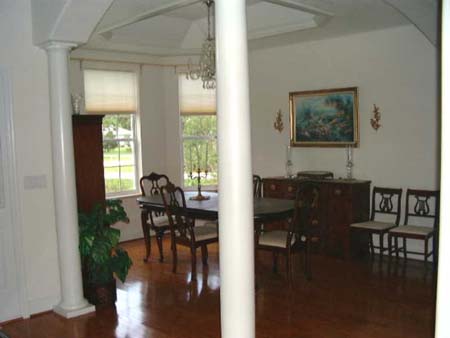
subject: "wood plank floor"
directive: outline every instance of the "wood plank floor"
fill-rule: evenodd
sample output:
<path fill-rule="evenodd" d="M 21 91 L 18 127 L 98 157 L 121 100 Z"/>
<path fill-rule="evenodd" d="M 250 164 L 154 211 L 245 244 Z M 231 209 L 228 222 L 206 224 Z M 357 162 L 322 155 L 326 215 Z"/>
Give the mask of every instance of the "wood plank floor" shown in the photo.
<path fill-rule="evenodd" d="M 423 263 L 410 261 L 405 265 L 379 265 L 377 261 L 347 261 L 316 255 L 312 258 L 313 280 L 307 282 L 302 273 L 300 256 L 295 263 L 295 284 L 292 290 L 288 288 L 282 263 L 278 274 L 271 273 L 271 256 L 261 252 L 258 256 L 257 272 L 258 288 L 256 294 L 256 337 L 261 338 L 380 338 L 416 338 L 430 338 L 434 336 L 435 283 L 430 268 L 426 274 Z M 199 261 L 197 282 L 191 282 L 189 252 L 181 248 L 177 275 L 171 272 L 171 256 L 169 252 L 169 242 L 166 238 L 164 247 L 167 259 L 160 264 L 154 255 L 147 264 L 142 261 L 144 250 L 143 240 L 123 244 L 132 256 L 134 263 L 127 282 L 119 285 L 116 308 L 100 309 L 96 313 L 69 320 L 64 319 L 51 312 L 7 324 L 2 329 L 13 338 L 95 338 L 121 337 L 138 338 L 142 337 L 153 338 L 199 338 L 220 337 L 218 245 L 210 247 L 209 267 L 203 269 Z M 151 247 L 155 254 L 156 244 Z"/>

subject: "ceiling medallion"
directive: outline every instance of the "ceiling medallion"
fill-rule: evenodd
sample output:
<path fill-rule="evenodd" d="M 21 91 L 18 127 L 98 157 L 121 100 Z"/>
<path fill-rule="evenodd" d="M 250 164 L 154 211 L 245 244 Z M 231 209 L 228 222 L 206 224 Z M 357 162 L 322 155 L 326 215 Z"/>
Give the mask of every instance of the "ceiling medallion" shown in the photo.
<path fill-rule="evenodd" d="M 211 9 L 214 4 L 214 0 L 206 0 L 204 2 L 207 7 L 208 11 L 207 21 L 208 25 L 208 33 L 207 37 L 202 46 L 201 53 L 198 65 L 193 65 L 189 58 L 188 64 L 187 79 L 196 80 L 201 79 L 203 83 L 203 89 L 215 89 L 216 85 L 216 81 L 215 74 L 216 76 L 215 55 L 215 41 L 214 34 L 211 34 Z"/>

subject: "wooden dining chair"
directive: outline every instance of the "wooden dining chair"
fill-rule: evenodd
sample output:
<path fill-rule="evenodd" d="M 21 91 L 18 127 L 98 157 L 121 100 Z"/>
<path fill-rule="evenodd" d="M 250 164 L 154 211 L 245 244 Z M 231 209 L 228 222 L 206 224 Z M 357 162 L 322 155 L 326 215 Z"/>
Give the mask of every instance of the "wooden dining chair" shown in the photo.
<path fill-rule="evenodd" d="M 374 256 L 374 249 L 379 249 L 380 254 L 380 258 L 382 258 L 383 252 L 387 250 L 384 246 L 384 236 L 388 234 L 389 230 L 399 225 L 401 210 L 401 205 L 402 189 L 390 188 L 374 187 L 372 193 L 372 198 L 371 215 L 369 221 L 361 222 L 350 224 L 350 229 L 352 233 L 353 237 L 367 236 L 369 240 L 369 248 L 372 259 Z M 373 239 L 373 235 L 379 235 L 379 245 L 374 247 Z M 381 220 L 380 217 L 388 217 L 385 219 Z"/>
<path fill-rule="evenodd" d="M 196 280 L 196 249 L 200 246 L 202 255 L 202 262 L 205 267 L 207 264 L 208 254 L 207 245 L 213 243 L 218 242 L 218 235 L 217 228 L 212 226 L 195 226 L 195 220 L 188 215 L 186 208 L 186 201 L 184 191 L 180 188 L 169 182 L 167 185 L 163 186 L 160 190 L 167 216 L 169 221 L 172 245 L 173 259 L 173 271 L 175 274 L 177 267 L 177 245 L 189 247 L 191 255 L 191 263 L 192 279 Z"/>
<path fill-rule="evenodd" d="M 286 272 L 289 283 L 292 284 L 292 258 L 293 254 L 300 251 L 304 251 L 304 273 L 307 279 L 311 279 L 310 249 L 311 239 L 316 235 L 315 230 L 319 213 L 320 187 L 317 183 L 305 182 L 299 184 L 297 189 L 295 203 L 294 213 L 293 217 L 288 220 L 286 229 L 263 231 L 260 229 L 256 229 L 255 245 L 256 251 L 260 250 L 271 251 L 273 255 L 273 271 L 277 272 L 277 259 L 279 254 L 285 255 L 286 260 Z"/>
<path fill-rule="evenodd" d="M 388 232 L 389 258 L 393 252 L 399 257 L 399 252 L 403 252 L 403 256 L 406 261 L 408 253 L 423 255 L 425 264 L 427 263 L 429 256 L 433 255 L 433 262 L 436 267 L 437 255 L 437 238 L 439 219 L 439 191 L 426 190 L 408 189 L 406 195 L 406 200 L 404 225 L 393 228 Z M 407 251 L 407 239 L 421 240 L 424 241 L 424 252 Z M 432 250 L 429 250 L 429 240 L 434 239 Z M 403 247 L 398 247 L 398 241 L 400 237 L 403 241 Z M 393 248 L 392 240 L 395 240 L 395 247 Z M 427 225 L 425 224 L 428 220 L 432 224 Z M 418 222 L 421 225 L 413 225 Z"/>
<path fill-rule="evenodd" d="M 164 234 L 169 231 L 169 223 L 167 215 L 163 211 L 150 209 L 141 207 L 141 220 L 146 250 L 146 254 L 143 261 L 147 262 L 151 252 L 151 243 L 150 230 L 152 230 L 155 234 L 160 256 L 160 262 L 163 262 L 164 257 L 163 254 L 163 247 L 162 242 Z M 140 188 L 142 196 L 154 196 L 160 194 L 160 187 L 169 183 L 169 179 L 166 175 L 153 172 L 151 174 L 141 177 L 140 182 Z"/>

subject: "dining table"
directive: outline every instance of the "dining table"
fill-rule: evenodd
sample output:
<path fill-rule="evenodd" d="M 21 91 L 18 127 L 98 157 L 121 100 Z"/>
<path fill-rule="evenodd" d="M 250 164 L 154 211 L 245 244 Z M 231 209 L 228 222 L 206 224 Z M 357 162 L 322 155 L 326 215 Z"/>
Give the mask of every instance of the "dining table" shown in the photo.
<path fill-rule="evenodd" d="M 295 202 L 294 200 L 272 198 L 256 197 L 253 200 L 253 208 L 255 224 L 260 224 L 265 222 L 282 220 L 287 219 L 293 215 Z M 196 219 L 213 220 L 217 220 L 219 211 L 219 196 L 217 192 L 202 192 L 202 195 L 210 197 L 209 199 L 201 200 L 194 200 L 190 198 L 197 195 L 197 192 L 191 191 L 185 192 L 186 207 L 186 211 L 189 216 Z M 150 195 L 148 196 L 138 196 L 137 201 L 143 213 L 154 212 L 164 212 L 165 209 L 161 195 Z M 143 217 L 142 226 L 143 227 L 146 249 L 149 250 L 150 246 L 149 226 L 147 222 L 143 222 L 146 217 Z"/>
<path fill-rule="evenodd" d="M 254 198 L 254 219 L 261 221 L 274 220 L 288 218 L 293 214 L 294 208 L 294 200 L 261 197 L 259 198 Z M 218 219 L 219 205 L 219 196 L 217 192 L 202 192 L 202 195 L 210 197 L 209 199 L 203 200 L 194 200 L 189 198 L 197 195 L 197 192 L 185 192 L 186 206 L 186 211 L 188 215 L 194 218 L 199 219 L 213 220 Z M 161 195 L 153 195 L 151 196 L 139 196 L 137 199 L 139 206 L 144 209 L 152 211 L 164 211 L 164 207 Z"/>

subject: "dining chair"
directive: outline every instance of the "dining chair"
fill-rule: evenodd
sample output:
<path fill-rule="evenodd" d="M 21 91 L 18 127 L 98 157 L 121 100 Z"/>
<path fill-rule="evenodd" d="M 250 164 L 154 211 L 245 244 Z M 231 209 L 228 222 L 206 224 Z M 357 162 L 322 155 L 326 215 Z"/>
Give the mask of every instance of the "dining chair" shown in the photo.
<path fill-rule="evenodd" d="M 384 247 L 384 237 L 389 231 L 391 229 L 399 225 L 401 210 L 401 205 L 402 189 L 392 188 L 374 187 L 372 191 L 372 198 L 371 215 L 369 221 L 361 222 L 350 224 L 350 231 L 352 232 L 353 238 L 357 237 L 366 236 L 369 240 L 369 248 L 372 259 L 374 256 L 374 249 L 379 249 L 380 259 L 382 258 L 384 250 L 385 251 L 389 249 Z M 373 235 L 378 235 L 379 239 L 379 245 L 374 247 L 373 239 Z M 380 218 L 382 217 L 386 217 L 382 220 Z"/>
<path fill-rule="evenodd" d="M 259 227 L 256 231 L 255 242 L 255 247 L 256 251 L 261 250 L 273 252 L 273 271 L 277 272 L 277 260 L 279 254 L 285 255 L 286 261 L 286 270 L 288 282 L 292 285 L 292 255 L 297 252 L 304 251 L 304 273 L 307 279 L 311 279 L 310 248 L 311 240 L 315 235 L 315 230 L 319 214 L 320 186 L 312 182 L 303 182 L 298 185 L 296 195 L 294 213 L 293 217 L 288 220 L 286 229 L 262 231 Z"/>
<path fill-rule="evenodd" d="M 160 262 L 163 262 L 164 258 L 163 253 L 163 245 L 162 243 L 164 234 L 169 231 L 169 223 L 167 215 L 163 211 L 150 209 L 141 207 L 141 220 L 145 244 L 146 246 L 146 254 L 143 261 L 147 262 L 151 252 L 151 243 L 150 230 L 152 230 L 155 234 L 160 256 Z M 139 183 L 142 196 L 154 196 L 160 194 L 160 187 L 169 183 L 170 181 L 167 175 L 152 172 L 151 174 L 141 177 Z"/>
<path fill-rule="evenodd" d="M 191 255 L 191 265 L 192 279 L 196 280 L 196 249 L 200 246 L 202 255 L 202 262 L 205 267 L 207 264 L 208 254 L 207 245 L 218 242 L 218 236 L 217 227 L 209 226 L 195 226 L 195 220 L 188 215 L 186 208 L 186 201 L 184 191 L 170 182 L 160 189 L 163 202 L 169 221 L 172 245 L 173 259 L 173 271 L 175 274 L 177 267 L 177 245 L 189 247 Z"/>
<path fill-rule="evenodd" d="M 403 256 L 406 261 L 408 253 L 423 255 L 425 264 L 427 263 L 429 256 L 433 255 L 433 262 L 435 267 L 437 260 L 437 244 L 439 217 L 439 191 L 426 190 L 408 189 L 406 195 L 406 200 L 404 225 L 390 229 L 388 234 L 389 254 L 389 258 L 395 251 L 396 257 L 399 257 L 399 252 L 403 252 Z M 407 239 L 421 240 L 424 241 L 424 252 L 407 251 Z M 429 251 L 429 240 L 433 238 L 433 248 Z M 398 243 L 400 237 L 403 242 L 403 246 L 399 248 Z M 395 240 L 395 248 L 392 248 L 392 240 Z M 426 226 L 427 220 L 431 223 Z M 416 223 L 420 223 L 420 225 L 413 225 Z"/>

